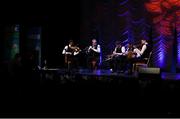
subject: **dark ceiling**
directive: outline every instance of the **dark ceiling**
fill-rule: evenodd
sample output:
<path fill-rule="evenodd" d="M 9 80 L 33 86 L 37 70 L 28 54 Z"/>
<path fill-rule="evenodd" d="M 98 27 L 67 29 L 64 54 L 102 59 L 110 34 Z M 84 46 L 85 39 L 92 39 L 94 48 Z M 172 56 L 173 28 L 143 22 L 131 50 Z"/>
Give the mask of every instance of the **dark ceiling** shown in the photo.
<path fill-rule="evenodd" d="M 6 23 L 39 23 L 56 22 L 66 21 L 69 19 L 73 19 L 75 15 L 79 16 L 75 18 L 79 18 L 80 12 L 80 7 L 79 1 L 75 0 L 62 0 L 58 1 L 48 0 L 40 1 L 36 0 L 29 0 L 19 1 L 7 0 L 0 3 L 0 20 L 1 24 Z"/>

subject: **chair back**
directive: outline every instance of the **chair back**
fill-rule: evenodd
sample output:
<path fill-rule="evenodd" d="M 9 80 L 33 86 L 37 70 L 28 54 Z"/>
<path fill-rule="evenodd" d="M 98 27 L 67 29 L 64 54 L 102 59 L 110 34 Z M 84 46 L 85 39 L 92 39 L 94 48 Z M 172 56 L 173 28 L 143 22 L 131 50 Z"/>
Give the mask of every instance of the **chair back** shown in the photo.
<path fill-rule="evenodd" d="M 149 65 L 149 63 L 152 55 L 152 51 L 151 51 L 148 58 L 147 65 L 148 67 Z"/>

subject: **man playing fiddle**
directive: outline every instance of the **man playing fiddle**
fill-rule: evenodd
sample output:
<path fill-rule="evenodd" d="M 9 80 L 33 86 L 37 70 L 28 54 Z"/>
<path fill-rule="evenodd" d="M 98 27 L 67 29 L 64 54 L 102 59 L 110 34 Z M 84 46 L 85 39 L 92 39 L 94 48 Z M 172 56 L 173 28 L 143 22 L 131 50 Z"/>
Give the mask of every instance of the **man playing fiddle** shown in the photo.
<path fill-rule="evenodd" d="M 132 73 L 133 63 L 137 62 L 138 61 L 142 61 L 149 56 L 150 50 L 150 49 L 149 45 L 145 39 L 143 39 L 141 40 L 141 44 L 140 48 L 137 48 L 135 45 L 133 48 L 133 52 L 131 52 L 131 56 L 129 59 L 127 55 L 127 59 L 129 66 L 129 73 Z"/>
<path fill-rule="evenodd" d="M 63 54 L 65 55 L 65 64 L 68 69 L 77 68 L 78 68 L 79 63 L 78 62 L 78 58 L 77 57 L 79 53 L 81 50 L 80 48 L 74 45 L 74 41 L 72 40 L 70 40 L 68 45 L 65 46 L 62 53 Z"/>

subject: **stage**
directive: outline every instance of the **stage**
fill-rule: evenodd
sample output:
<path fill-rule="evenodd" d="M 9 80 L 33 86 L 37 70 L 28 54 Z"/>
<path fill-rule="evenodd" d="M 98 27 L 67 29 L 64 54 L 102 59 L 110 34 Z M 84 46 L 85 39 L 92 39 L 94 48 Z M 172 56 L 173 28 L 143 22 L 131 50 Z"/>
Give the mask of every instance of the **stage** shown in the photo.
<path fill-rule="evenodd" d="M 107 77 L 111 78 L 112 77 L 116 77 L 130 79 L 138 79 L 139 77 L 139 72 L 136 72 L 138 71 L 132 73 L 132 74 L 127 73 L 127 71 L 122 73 L 123 72 L 113 72 L 110 70 L 101 69 L 97 70 L 82 69 L 76 70 L 78 69 L 70 70 L 59 68 L 51 68 L 47 69 L 40 70 L 41 74 L 42 73 L 52 74 L 53 72 L 60 75 L 69 76 L 67 75 L 72 76 L 77 76 L 88 77 L 93 76 L 101 78 L 102 77 Z M 161 72 L 157 75 L 160 75 L 161 80 L 180 80 L 180 73 Z M 144 79 L 145 79 L 150 77 L 144 77 Z M 159 77 L 155 77 L 153 78 L 158 78 L 159 80 Z"/>
<path fill-rule="evenodd" d="M 34 115 L 33 117 L 66 117 L 87 117 L 87 115 L 91 117 L 115 117 L 136 117 L 136 115 L 148 116 L 165 114 L 163 115 L 168 115 L 180 114 L 179 108 L 180 100 L 179 96 L 180 92 L 180 11 L 180 0 L 84 0 L 76 1 L 64 0 L 59 3 L 53 2 L 28 2 L 29 7 L 21 2 L 13 2 L 1 3 L 6 9 L 2 8 L 0 28 L 0 88 L 1 99 L 0 103 L 1 107 L 0 116 L 9 117 L 20 115 L 23 117 Z M 145 69 L 137 70 L 130 74 L 127 72 L 113 72 L 107 68 L 130 70 L 132 65 L 138 67 L 143 65 Z M 143 60 L 146 59 L 145 64 L 140 64 L 143 62 L 129 61 L 135 57 L 128 57 L 137 53 Z M 89 63 L 98 65 L 99 70 L 92 70 L 86 69 L 89 65 Z M 82 67 L 79 69 L 74 69 L 68 70 L 63 68 L 72 63 L 72 67 Z M 117 61 L 112 58 L 121 54 L 127 56 L 126 58 L 119 58 Z M 98 56 L 91 61 L 88 60 L 91 53 L 93 57 Z M 68 52 L 74 55 L 73 58 L 67 58 Z M 80 51 L 78 55 L 73 53 Z M 72 61 L 66 61 L 66 59 L 71 59 Z M 48 67 L 42 70 L 41 67 Z M 108 60 L 110 57 L 113 61 Z M 98 61 L 94 63 L 94 59 Z"/>

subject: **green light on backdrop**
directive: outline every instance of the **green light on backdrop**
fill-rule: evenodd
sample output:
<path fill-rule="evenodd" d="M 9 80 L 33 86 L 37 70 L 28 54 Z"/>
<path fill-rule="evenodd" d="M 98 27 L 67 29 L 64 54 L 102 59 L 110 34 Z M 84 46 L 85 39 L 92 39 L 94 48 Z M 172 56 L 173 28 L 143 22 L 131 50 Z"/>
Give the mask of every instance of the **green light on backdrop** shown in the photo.
<path fill-rule="evenodd" d="M 5 49 L 4 56 L 5 60 L 12 60 L 14 58 L 15 54 L 19 53 L 19 40 L 20 36 L 18 35 L 20 35 L 19 30 L 19 25 L 10 25 L 12 26 L 7 26 L 5 30 Z"/>

